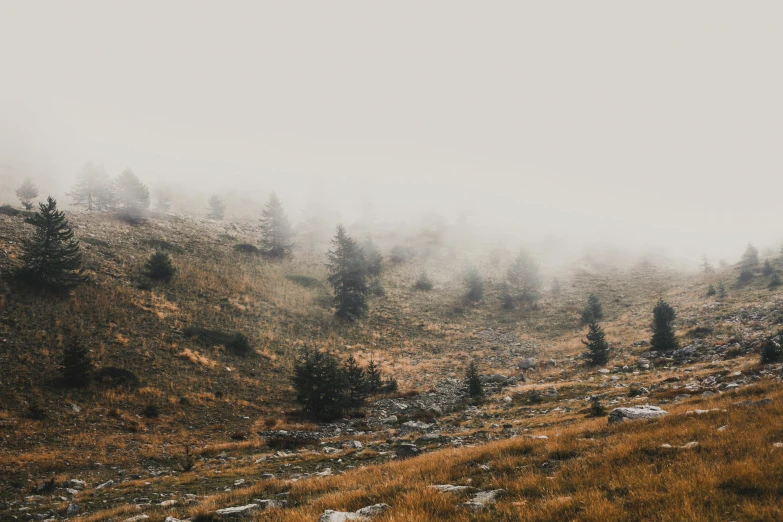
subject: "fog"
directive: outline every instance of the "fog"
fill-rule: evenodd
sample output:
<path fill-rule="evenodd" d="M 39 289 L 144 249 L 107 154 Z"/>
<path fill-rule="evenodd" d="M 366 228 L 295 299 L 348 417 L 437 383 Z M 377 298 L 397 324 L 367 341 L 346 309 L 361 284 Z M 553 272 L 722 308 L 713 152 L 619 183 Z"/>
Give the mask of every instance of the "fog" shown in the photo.
<path fill-rule="evenodd" d="M 152 190 L 168 184 L 186 201 L 204 201 L 213 192 L 232 202 L 262 202 L 275 190 L 295 222 L 316 202 L 339 214 L 340 219 L 415 224 L 430 215 L 465 224 L 514 248 L 523 245 L 558 244 L 575 253 L 587 245 L 605 244 L 636 253 L 652 251 L 695 262 L 702 255 L 736 261 L 749 240 L 761 248 L 777 247 L 783 237 L 783 75 L 780 66 L 782 4 L 775 2 L 528 2 L 396 1 L 270 2 L 120 1 L 0 2 L 0 202 L 13 202 L 13 189 L 28 175 L 47 193 L 62 198 L 87 160 L 102 165 L 113 176 L 130 167 Z"/>

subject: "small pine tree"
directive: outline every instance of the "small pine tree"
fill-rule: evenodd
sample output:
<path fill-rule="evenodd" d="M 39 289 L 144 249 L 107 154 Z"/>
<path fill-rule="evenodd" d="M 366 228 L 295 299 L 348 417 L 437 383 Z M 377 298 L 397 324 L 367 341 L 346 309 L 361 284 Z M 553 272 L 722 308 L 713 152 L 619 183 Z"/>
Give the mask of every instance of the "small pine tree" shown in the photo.
<path fill-rule="evenodd" d="M 304 413 L 319 420 L 332 420 L 342 415 L 349 403 L 347 390 L 348 382 L 345 371 L 335 357 L 325 352 L 305 348 L 300 358 L 295 362 L 292 383 L 297 393 L 297 401 L 302 405 Z"/>
<path fill-rule="evenodd" d="M 366 298 L 368 293 L 368 288 L 366 274 L 366 263 L 362 250 L 345 230 L 342 225 L 338 225 L 336 233 L 332 242 L 333 247 L 327 254 L 328 261 L 326 266 L 329 273 L 328 280 L 334 290 L 335 298 L 336 315 L 347 320 L 354 320 L 364 315 L 367 310 Z"/>
<path fill-rule="evenodd" d="M 469 397 L 474 398 L 482 397 L 484 393 L 483 385 L 476 361 L 472 360 L 468 366 L 467 369 L 464 383 L 466 391 Z"/>
<path fill-rule="evenodd" d="M 587 334 L 587 340 L 581 341 L 586 347 L 585 357 L 591 366 L 603 366 L 608 362 L 609 356 L 609 346 L 605 338 L 605 334 L 601 326 L 597 322 L 593 321 L 589 323 L 589 330 Z"/>
<path fill-rule="evenodd" d="M 602 306 L 598 298 L 595 294 L 590 294 L 587 303 L 583 309 L 582 314 L 582 322 L 586 324 L 603 319 L 603 315 Z"/>
<path fill-rule="evenodd" d="M 121 175 L 116 178 L 115 183 L 118 202 L 123 209 L 134 213 L 143 211 L 148 209 L 150 204 L 150 199 L 149 190 L 146 185 L 142 184 L 136 175 L 131 170 L 127 169 Z"/>
<path fill-rule="evenodd" d="M 757 249 L 753 245 L 749 243 L 741 259 L 741 266 L 744 268 L 753 268 L 759 264 L 759 254 Z"/>
<path fill-rule="evenodd" d="M 362 246 L 363 251 L 367 266 L 366 271 L 369 276 L 376 277 L 381 274 L 383 265 L 383 257 L 382 255 L 374 243 L 371 237 L 368 236 Z"/>
<path fill-rule="evenodd" d="M 168 253 L 158 251 L 151 256 L 145 265 L 147 276 L 154 280 L 168 281 L 176 274 L 176 269 L 172 264 L 171 259 Z"/>
<path fill-rule="evenodd" d="M 207 216 L 210 219 L 218 220 L 222 220 L 224 216 L 226 205 L 217 195 L 211 195 L 208 201 L 209 209 Z"/>
<path fill-rule="evenodd" d="M 72 189 L 67 195 L 73 199 L 74 204 L 85 208 L 89 211 L 96 210 L 105 210 L 113 208 L 116 204 L 117 198 L 114 188 L 108 175 L 103 168 L 98 167 L 91 163 L 86 164 L 77 178 L 77 182 Z"/>
<path fill-rule="evenodd" d="M 507 282 L 503 281 L 500 291 L 500 300 L 502 308 L 506 310 L 510 310 L 514 308 L 514 299 L 511 293 L 510 288 Z"/>
<path fill-rule="evenodd" d="M 782 283 L 780 275 L 777 271 L 774 271 L 771 276 L 769 284 L 769 288 L 775 288 L 781 285 Z"/>
<path fill-rule="evenodd" d="M 263 211 L 261 221 L 262 225 L 261 250 L 262 256 L 269 259 L 283 259 L 291 255 L 292 249 L 294 245 L 291 241 L 292 235 L 291 226 L 280 201 L 273 192 L 269 198 Z"/>
<path fill-rule="evenodd" d="M 767 339 L 761 349 L 761 364 L 771 364 L 783 361 L 783 349 L 777 342 Z"/>
<path fill-rule="evenodd" d="M 467 290 L 465 297 L 472 302 L 478 302 L 483 298 L 484 290 L 484 279 L 475 267 L 470 267 L 465 276 L 465 283 Z"/>
<path fill-rule="evenodd" d="M 34 203 L 34 199 L 39 195 L 39 189 L 28 177 L 15 192 L 17 197 L 20 201 L 22 206 L 25 210 L 32 210 Z"/>
<path fill-rule="evenodd" d="M 414 289 L 424 291 L 429 291 L 433 289 L 433 284 L 425 270 L 422 270 L 419 275 L 419 276 L 414 285 Z"/>
<path fill-rule="evenodd" d="M 560 283 L 558 278 L 553 278 L 551 288 L 551 293 L 554 295 L 559 295 L 561 291 Z"/>
<path fill-rule="evenodd" d="M 347 381 L 348 402 L 350 407 L 356 407 L 362 404 L 369 394 L 369 386 L 368 377 L 364 369 L 359 366 L 353 355 L 350 355 L 344 365 L 344 370 L 346 375 Z"/>
<path fill-rule="evenodd" d="M 373 358 L 371 357 L 366 370 L 368 390 L 368 394 L 376 394 L 382 391 L 383 386 L 382 377 L 382 373 L 379 366 L 375 363 Z"/>
<path fill-rule="evenodd" d="M 533 259 L 526 251 L 521 250 L 514 262 L 509 268 L 507 274 L 507 279 L 511 292 L 515 299 L 523 301 L 533 301 L 539 298 L 543 281 L 541 277 L 537 263 Z"/>
<path fill-rule="evenodd" d="M 35 228 L 33 236 L 23 242 L 22 267 L 17 274 L 20 279 L 34 285 L 54 289 L 68 289 L 85 281 L 82 265 L 80 247 L 63 212 L 57 210 L 56 201 L 49 196 L 46 203 L 39 204 L 39 211 L 28 220 Z"/>
<path fill-rule="evenodd" d="M 718 286 L 718 296 L 721 298 L 725 298 L 727 295 L 726 289 L 724 284 L 723 281 L 719 281 Z"/>
<path fill-rule="evenodd" d="M 590 416 L 595 417 L 600 417 L 606 414 L 606 410 L 601 401 L 599 396 L 590 396 Z"/>
<path fill-rule="evenodd" d="M 704 274 L 707 275 L 714 273 L 714 269 L 712 265 L 706 256 L 707 255 L 703 255 L 702 260 L 701 269 Z"/>
<path fill-rule="evenodd" d="M 674 320 L 676 316 L 674 309 L 661 298 L 654 308 L 653 313 L 651 348 L 656 351 L 668 352 L 678 348 L 678 342 L 675 336 L 673 325 Z"/>
<path fill-rule="evenodd" d="M 93 364 L 88 352 L 84 346 L 76 339 L 72 339 L 65 347 L 59 366 L 63 382 L 66 386 L 73 387 L 82 387 L 88 385 L 90 380 L 93 368 Z"/>
<path fill-rule="evenodd" d="M 711 283 L 708 287 L 706 296 L 707 295 L 709 297 L 716 295 L 716 289 L 714 285 L 712 284 Z"/>
<path fill-rule="evenodd" d="M 764 276 L 768 276 L 772 274 L 774 270 L 773 266 L 771 264 L 770 260 L 766 259 L 763 265 L 762 272 Z"/>

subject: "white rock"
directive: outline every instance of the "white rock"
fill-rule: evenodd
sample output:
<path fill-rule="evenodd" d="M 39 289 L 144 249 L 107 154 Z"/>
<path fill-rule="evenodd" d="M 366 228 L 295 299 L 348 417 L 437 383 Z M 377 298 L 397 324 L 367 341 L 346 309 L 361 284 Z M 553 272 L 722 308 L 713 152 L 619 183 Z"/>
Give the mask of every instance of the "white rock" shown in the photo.
<path fill-rule="evenodd" d="M 448 484 L 444 484 L 442 485 L 434 485 L 428 486 L 432 489 L 445 493 L 457 493 L 473 489 L 475 489 L 469 486 L 460 486 Z"/>
<path fill-rule="evenodd" d="M 608 418 L 608 423 L 617 423 L 624 422 L 625 420 L 648 419 L 654 419 L 668 414 L 669 413 L 658 407 L 649 405 L 640 405 L 642 406 L 616 408 L 611 411 Z"/>
<path fill-rule="evenodd" d="M 217 510 L 215 513 L 217 515 L 228 518 L 242 518 L 250 515 L 254 511 L 258 510 L 260 506 L 257 504 L 247 504 L 247 505 L 231 507 L 226 508 Z"/>
<path fill-rule="evenodd" d="M 145 520 L 149 518 L 149 516 L 145 514 L 141 514 L 124 520 L 124 522 L 137 522 L 143 520 Z"/>
<path fill-rule="evenodd" d="M 94 489 L 99 490 L 108 487 L 114 484 L 114 481 L 112 480 L 108 480 L 108 481 L 101 484 L 95 487 L 97 488 Z"/>

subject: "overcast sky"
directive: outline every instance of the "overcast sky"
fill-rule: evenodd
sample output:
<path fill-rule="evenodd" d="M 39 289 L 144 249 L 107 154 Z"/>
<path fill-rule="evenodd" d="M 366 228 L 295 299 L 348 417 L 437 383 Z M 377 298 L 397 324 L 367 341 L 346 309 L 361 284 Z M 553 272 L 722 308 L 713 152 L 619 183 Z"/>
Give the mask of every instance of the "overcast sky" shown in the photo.
<path fill-rule="evenodd" d="M 470 211 L 474 223 L 497 223 L 520 243 L 548 234 L 574 241 L 590 238 L 608 240 L 634 248 L 663 244 L 675 255 L 737 257 L 748 240 L 769 247 L 783 239 L 783 73 L 781 67 L 783 5 L 779 2 L 597 2 L 331 1 L 327 2 L 68 1 L 0 0 L 0 159 L 2 184 L 16 183 L 21 164 L 54 193 L 68 186 L 86 160 L 103 164 L 112 175 L 129 166 L 152 188 L 168 179 L 200 194 L 237 191 L 263 199 L 275 189 L 296 218 L 313 192 L 329 198 L 346 217 L 360 213 L 360 198 L 368 198 L 380 219 L 397 219 L 431 211 L 453 216 Z"/>

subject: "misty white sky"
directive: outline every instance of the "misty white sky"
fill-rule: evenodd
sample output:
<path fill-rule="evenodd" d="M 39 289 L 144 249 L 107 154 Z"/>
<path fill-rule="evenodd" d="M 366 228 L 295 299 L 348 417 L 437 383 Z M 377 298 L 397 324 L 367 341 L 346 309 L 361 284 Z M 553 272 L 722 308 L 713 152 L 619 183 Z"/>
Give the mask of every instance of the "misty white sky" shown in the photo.
<path fill-rule="evenodd" d="M 671 255 L 738 258 L 748 240 L 764 248 L 783 240 L 783 74 L 781 66 L 783 4 L 776 2 L 514 2 L 414 1 L 372 2 L 21 1 L 0 0 L 0 177 L 0 185 L 15 184 L 29 172 L 43 189 L 61 195 L 87 160 L 102 164 L 113 175 L 130 166 L 146 184 L 182 183 L 198 194 L 238 192 L 262 200 L 275 189 L 296 218 L 313 192 L 330 200 L 347 219 L 362 212 L 359 201 L 368 194 L 380 219 L 402 219 L 432 211 L 452 217 L 469 210 L 474 224 L 496 223 L 518 244 L 548 235 L 576 241 L 606 240 L 636 248 L 665 244 Z"/>

